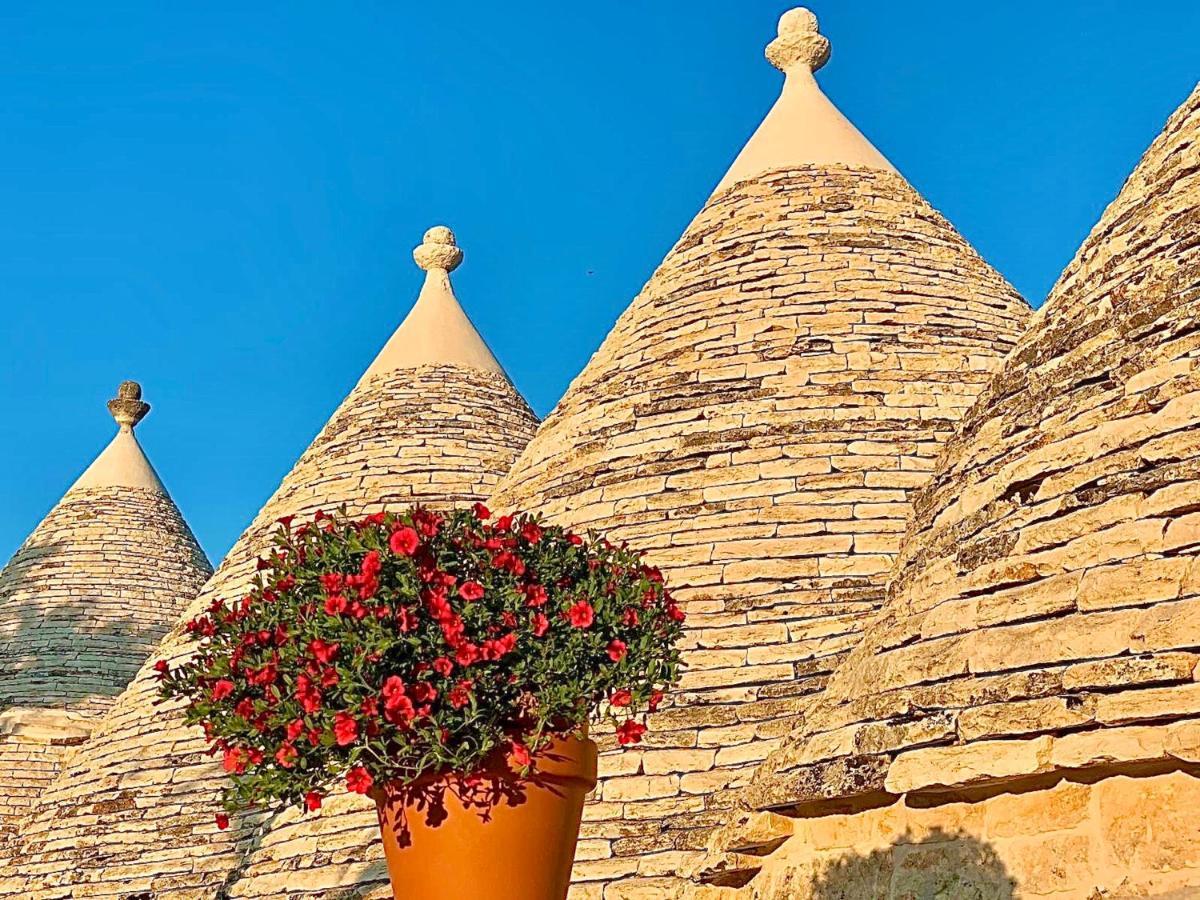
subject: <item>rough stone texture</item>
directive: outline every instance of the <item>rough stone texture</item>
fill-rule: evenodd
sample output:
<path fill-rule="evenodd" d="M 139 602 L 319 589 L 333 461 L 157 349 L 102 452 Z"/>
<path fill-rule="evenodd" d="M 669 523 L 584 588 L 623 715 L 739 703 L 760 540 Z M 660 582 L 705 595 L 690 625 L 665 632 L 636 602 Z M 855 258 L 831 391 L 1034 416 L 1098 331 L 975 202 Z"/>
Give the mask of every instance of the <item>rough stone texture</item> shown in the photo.
<path fill-rule="evenodd" d="M 742 879 L 754 878 L 742 889 L 684 889 L 675 896 L 689 900 L 908 900 L 912 898 L 1098 900 L 1139 897 L 1184 898 L 1200 896 L 1200 829 L 1195 827 L 1200 779 L 1181 771 L 1148 775 L 1113 775 L 1094 783 L 1067 780 L 1025 791 L 1002 793 L 971 802 L 955 799 L 926 807 L 898 801 L 869 811 L 792 819 L 792 835 L 775 855 L 738 857 Z M 729 878 L 725 871 L 714 871 L 710 877 Z"/>
<path fill-rule="evenodd" d="M 777 808 L 809 799 L 789 788 L 806 766 L 852 758 L 867 733 L 889 732 L 884 790 L 908 795 L 1042 778 L 1069 770 L 1188 761 L 1194 752 L 1200 701 L 1195 665 L 1200 647 L 1200 356 L 1200 87 L 1174 115 L 1059 281 L 1034 323 L 947 446 L 928 487 L 920 491 L 884 609 L 831 680 L 819 703 L 759 772 L 751 796 Z M 1148 833 L 1122 859 L 1166 872 L 1195 867 L 1194 850 L 1169 851 L 1173 837 Z M 1087 879 L 1077 872 L 1055 874 L 1050 869 L 1029 875 L 1044 892 L 1060 878 L 1064 896 L 1075 896 Z M 1179 829 L 1200 834 L 1196 811 L 1183 806 Z M 1096 822 L 1113 829 L 1115 820 L 1101 810 Z M 855 792 L 850 783 L 834 800 L 843 803 Z M 921 748 L 933 722 L 938 739 Z"/>
<path fill-rule="evenodd" d="M 71 490 L 50 512 L 0 572 L 0 829 L 12 829 L 55 775 L 65 752 L 85 738 L 213 571 L 173 501 L 161 491 L 118 487 Z"/>
<path fill-rule="evenodd" d="M 222 897 L 274 897 L 301 891 L 310 896 L 334 896 L 339 887 L 378 893 L 385 878 L 376 823 L 357 797 L 333 796 L 318 816 L 281 815 L 277 821 L 242 820 L 223 833 L 213 825 L 214 801 L 224 777 L 219 765 L 206 755 L 200 734 L 182 726 L 177 704 L 159 704 L 151 660 L 183 657 L 189 649 L 180 627 L 175 627 L 89 740 L 71 759 L 23 827 L 20 841 L 3 852 L 9 863 L 0 870 L 0 893 L 30 898 L 113 897 L 165 900 Z M 235 599 L 245 591 L 277 518 L 344 506 L 352 516 L 420 502 L 437 508 L 484 499 L 536 429 L 535 417 L 504 376 L 451 366 L 399 370 L 369 380 L 354 390 L 298 462 L 198 596 L 185 619 L 218 598 Z"/>
<path fill-rule="evenodd" d="M 911 490 L 924 482 L 940 445 L 1012 345 L 1029 312 L 1021 299 L 905 181 L 889 172 L 824 166 L 776 171 L 737 184 L 713 196 L 615 327 L 493 496 L 493 507 L 539 510 L 555 521 L 598 530 L 648 551 L 688 610 L 684 676 L 675 706 L 653 716 L 645 750 L 602 756 L 602 781 L 584 827 L 591 858 L 576 862 L 577 892 L 592 883 L 609 899 L 652 887 L 704 844 L 710 827 L 721 822 L 729 789 L 743 783 L 858 638 L 861 623 L 882 601 L 883 581 L 898 548 Z"/>

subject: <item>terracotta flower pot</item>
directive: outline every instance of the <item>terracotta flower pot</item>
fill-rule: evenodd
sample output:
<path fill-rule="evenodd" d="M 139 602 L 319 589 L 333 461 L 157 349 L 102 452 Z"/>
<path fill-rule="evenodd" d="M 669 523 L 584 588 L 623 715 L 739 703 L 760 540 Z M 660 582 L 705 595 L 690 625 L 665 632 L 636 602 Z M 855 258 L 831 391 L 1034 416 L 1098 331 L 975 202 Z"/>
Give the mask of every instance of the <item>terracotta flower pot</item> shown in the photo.
<path fill-rule="evenodd" d="M 535 770 L 529 779 L 518 778 L 500 758 L 480 775 L 467 780 L 458 775 L 432 776 L 405 787 L 391 783 L 374 792 L 394 898 L 405 900 L 563 900 L 567 893 L 585 795 L 595 787 L 597 778 L 597 749 L 590 739 L 570 738 L 556 741 L 537 757 Z"/>

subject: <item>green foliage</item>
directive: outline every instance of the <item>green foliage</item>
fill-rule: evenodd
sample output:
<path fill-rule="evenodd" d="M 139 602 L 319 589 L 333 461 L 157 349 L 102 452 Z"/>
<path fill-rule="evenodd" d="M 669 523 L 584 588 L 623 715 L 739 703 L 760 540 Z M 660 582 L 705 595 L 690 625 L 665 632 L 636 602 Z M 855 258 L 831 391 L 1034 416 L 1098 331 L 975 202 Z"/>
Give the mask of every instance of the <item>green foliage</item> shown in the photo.
<path fill-rule="evenodd" d="M 201 725 L 232 776 L 225 808 L 302 802 L 314 810 L 332 781 L 344 777 L 350 789 L 367 794 L 376 782 L 410 783 L 421 776 L 450 771 L 471 774 L 504 755 L 518 772 L 537 766 L 536 753 L 554 738 L 579 732 L 594 714 L 614 719 L 621 744 L 637 743 L 645 727 L 640 721 L 677 679 L 680 666 L 676 645 L 684 620 L 657 570 L 643 564 L 639 554 L 594 536 L 585 539 L 527 516 L 491 521 L 485 507 L 440 515 L 421 508 L 354 521 L 319 513 L 313 523 L 293 528 L 292 518 L 281 519 L 270 555 L 261 559 L 253 590 L 231 606 L 219 600 L 186 626 L 199 643 L 193 656 L 173 670 L 164 660 L 157 663 L 163 696 L 187 698 L 187 722 Z"/>

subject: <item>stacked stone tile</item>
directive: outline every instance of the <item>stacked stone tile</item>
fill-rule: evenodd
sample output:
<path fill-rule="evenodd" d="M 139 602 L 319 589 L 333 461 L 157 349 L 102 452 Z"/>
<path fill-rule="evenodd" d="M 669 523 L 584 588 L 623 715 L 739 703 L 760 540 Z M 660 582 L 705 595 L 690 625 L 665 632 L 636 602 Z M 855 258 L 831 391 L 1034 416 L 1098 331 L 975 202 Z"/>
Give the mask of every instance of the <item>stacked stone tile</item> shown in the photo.
<path fill-rule="evenodd" d="M 0 830 L 12 830 L 58 771 L 64 754 L 85 739 L 211 573 L 211 568 L 180 513 L 139 448 L 132 429 L 149 410 L 136 383 L 125 382 L 109 406 L 121 425 L 117 436 L 25 541 L 0 574 Z"/>
<path fill-rule="evenodd" d="M 930 484 L 919 494 L 884 610 L 831 681 L 821 701 L 744 793 L 748 808 L 713 844 L 735 853 L 709 861 L 708 880 L 728 886 L 760 873 L 744 890 L 697 891 L 695 896 L 816 897 L 822 874 L 848 855 L 876 854 L 879 897 L 901 897 L 917 871 L 950 873 L 966 844 L 985 845 L 996 863 L 975 882 L 957 882 L 963 896 L 992 896 L 1004 877 L 1015 882 L 1021 896 L 1076 898 L 1200 895 L 1200 575 L 1200 92 L 1198 87 L 1168 123 L 1064 273 L 1035 321 L 946 448 Z"/>
<path fill-rule="evenodd" d="M 673 707 L 653 715 L 645 749 L 602 756 L 602 782 L 585 814 L 572 897 L 656 897 L 673 888 L 673 874 L 702 848 L 736 788 L 747 780 L 859 638 L 864 621 L 882 602 L 885 577 L 898 550 L 912 491 L 924 483 L 940 446 L 1015 342 L 1028 314 L 1027 306 L 822 95 L 811 73 L 829 54 L 810 13 L 800 10 L 786 15 L 767 56 L 788 74 L 782 97 L 694 221 L 626 312 L 499 487 L 492 506 L 536 510 L 558 522 L 598 530 L 648 551 L 687 608 L 686 671 Z"/>
<path fill-rule="evenodd" d="M 288 813 L 268 820 L 247 817 L 220 833 L 214 824 L 215 800 L 225 775 L 207 754 L 200 734 L 182 726 L 177 704 L 160 704 L 151 663 L 158 658 L 181 659 L 190 649 L 180 624 L 159 647 L 92 737 L 47 791 L 14 850 L 1 885 L 13 896 L 42 898 L 111 896 L 171 900 L 187 898 L 282 896 L 300 891 L 314 897 L 351 888 L 367 893 L 386 883 L 373 807 L 357 796 L 333 796 L 318 816 Z M 447 228 L 432 228 L 414 255 L 427 272 L 425 285 L 410 315 L 263 508 L 185 614 L 186 620 L 217 598 L 235 599 L 244 593 L 279 517 L 343 508 L 352 516 L 419 503 L 439 509 L 484 499 L 534 432 L 537 421 L 456 302 L 447 277 L 462 256 Z"/>

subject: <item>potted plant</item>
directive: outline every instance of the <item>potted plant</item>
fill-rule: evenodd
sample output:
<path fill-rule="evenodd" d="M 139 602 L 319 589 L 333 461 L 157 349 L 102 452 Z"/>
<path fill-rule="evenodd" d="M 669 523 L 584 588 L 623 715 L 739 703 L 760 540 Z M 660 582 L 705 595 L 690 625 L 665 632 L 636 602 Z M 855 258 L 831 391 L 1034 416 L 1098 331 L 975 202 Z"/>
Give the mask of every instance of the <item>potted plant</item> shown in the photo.
<path fill-rule="evenodd" d="M 217 825 L 225 828 L 235 810 L 299 804 L 312 811 L 338 782 L 376 801 L 394 895 L 405 900 L 441 898 L 561 900 L 567 890 L 584 797 L 596 784 L 596 745 L 586 736 L 589 720 L 612 719 L 620 746 L 636 744 L 646 728 L 642 720 L 679 676 L 678 642 L 684 617 L 657 572 L 632 551 L 593 536 L 586 539 L 527 515 L 495 519 L 480 504 L 443 515 L 422 508 L 355 519 L 318 513 L 311 524 L 281 519 L 271 552 L 259 560 L 254 588 L 235 602 L 218 601 L 186 626 L 198 641 L 193 654 L 178 666 L 157 662 L 163 696 L 186 698 L 186 721 L 201 726 L 231 777 Z"/>

